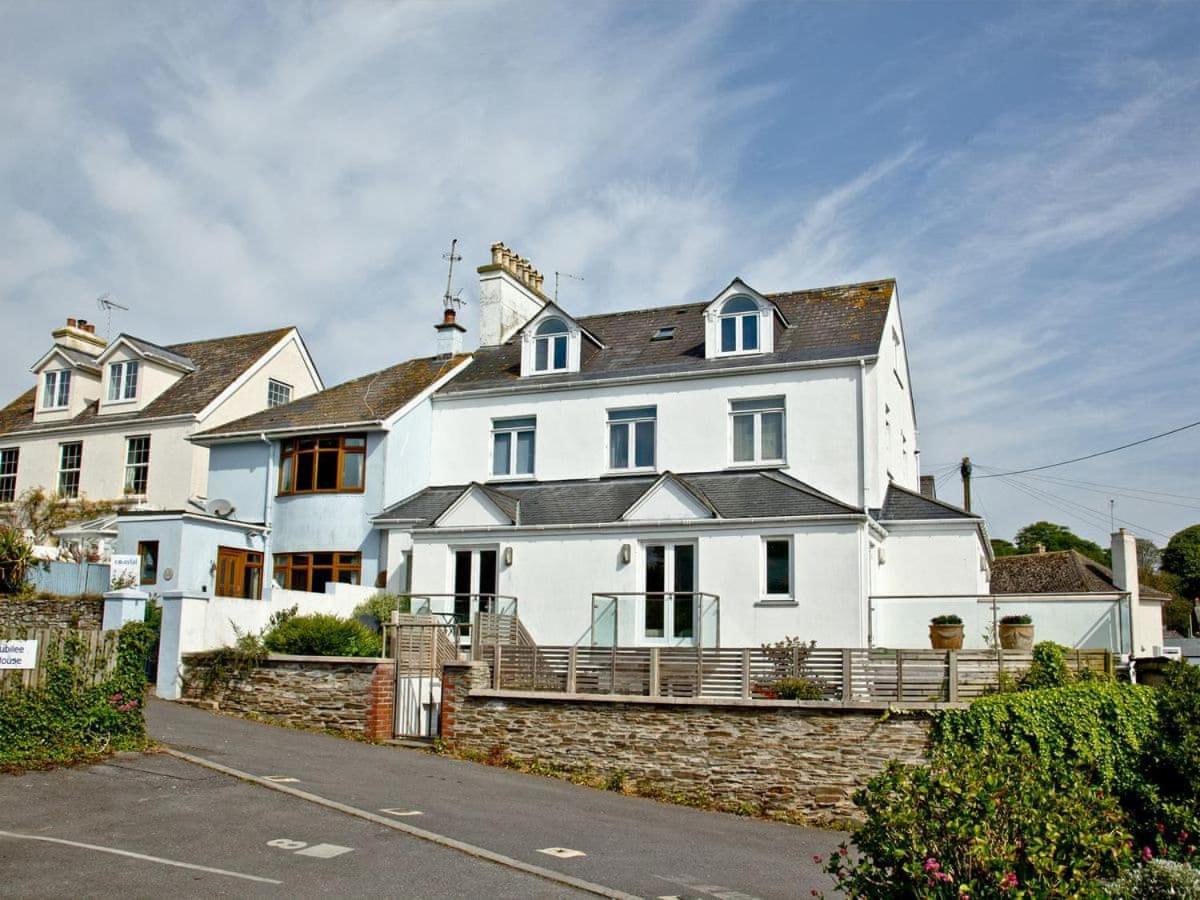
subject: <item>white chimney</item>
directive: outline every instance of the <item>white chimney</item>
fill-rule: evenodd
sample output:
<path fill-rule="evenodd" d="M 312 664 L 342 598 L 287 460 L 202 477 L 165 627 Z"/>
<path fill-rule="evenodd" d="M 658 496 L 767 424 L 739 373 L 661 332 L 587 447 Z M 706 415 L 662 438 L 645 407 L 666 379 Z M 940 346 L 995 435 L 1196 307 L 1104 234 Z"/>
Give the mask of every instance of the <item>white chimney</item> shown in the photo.
<path fill-rule="evenodd" d="M 477 269 L 480 276 L 479 323 L 481 347 L 502 344 L 531 319 L 549 302 L 541 290 L 544 277 L 524 258 L 520 257 L 501 242 L 491 245 L 492 262 Z"/>
<path fill-rule="evenodd" d="M 1131 651 L 1134 657 L 1151 655 L 1163 642 L 1162 612 L 1161 603 L 1151 600 L 1141 601 L 1136 540 L 1134 535 L 1122 528 L 1111 535 L 1111 546 L 1113 581 L 1118 590 L 1129 594 L 1130 631 L 1132 644 Z"/>
<path fill-rule="evenodd" d="M 107 344 L 105 340 L 95 334 L 95 325 L 84 319 L 67 318 L 65 326 L 52 330 L 52 338 L 55 344 L 80 351 L 94 356 L 103 351 Z"/>
<path fill-rule="evenodd" d="M 443 322 L 434 326 L 437 333 L 437 356 L 447 358 L 460 354 L 463 348 L 463 335 L 466 329 L 456 322 L 456 311 L 452 308 L 445 308 Z"/>

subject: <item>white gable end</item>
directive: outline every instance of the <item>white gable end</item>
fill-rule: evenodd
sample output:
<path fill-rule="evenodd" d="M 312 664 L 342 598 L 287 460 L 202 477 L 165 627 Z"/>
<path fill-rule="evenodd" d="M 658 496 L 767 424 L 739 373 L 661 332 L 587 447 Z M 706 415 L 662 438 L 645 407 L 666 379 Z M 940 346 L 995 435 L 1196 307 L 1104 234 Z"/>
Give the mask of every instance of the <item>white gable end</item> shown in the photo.
<path fill-rule="evenodd" d="M 713 512 L 688 491 L 671 478 L 664 478 L 655 485 L 627 511 L 623 518 L 632 521 L 689 520 L 713 518 Z"/>
<path fill-rule="evenodd" d="M 482 527 L 498 525 L 514 525 L 512 519 L 491 500 L 483 491 L 476 487 L 472 487 L 461 495 L 434 523 L 434 527 Z"/>

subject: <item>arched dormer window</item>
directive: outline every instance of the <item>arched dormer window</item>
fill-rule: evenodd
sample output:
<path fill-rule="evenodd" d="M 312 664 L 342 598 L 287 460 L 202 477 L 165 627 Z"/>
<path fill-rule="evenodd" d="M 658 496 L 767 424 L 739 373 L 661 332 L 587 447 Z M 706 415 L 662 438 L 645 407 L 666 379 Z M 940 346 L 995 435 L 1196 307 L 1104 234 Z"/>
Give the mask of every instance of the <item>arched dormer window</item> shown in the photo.
<path fill-rule="evenodd" d="M 534 340 L 534 371 L 540 373 L 546 372 L 563 371 L 568 368 L 569 354 L 569 339 L 568 326 L 559 318 L 548 318 L 536 328 Z"/>
<path fill-rule="evenodd" d="M 735 296 L 724 303 L 721 309 L 719 321 L 720 339 L 720 353 L 757 352 L 760 348 L 759 328 L 760 312 L 758 304 L 748 296 Z"/>

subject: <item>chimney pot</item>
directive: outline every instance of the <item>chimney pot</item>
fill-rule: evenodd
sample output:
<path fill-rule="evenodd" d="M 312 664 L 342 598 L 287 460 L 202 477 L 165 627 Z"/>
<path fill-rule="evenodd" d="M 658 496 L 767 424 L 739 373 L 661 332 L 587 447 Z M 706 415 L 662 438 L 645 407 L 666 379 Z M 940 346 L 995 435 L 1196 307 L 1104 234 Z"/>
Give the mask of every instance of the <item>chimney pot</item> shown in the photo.
<path fill-rule="evenodd" d="M 443 324 L 455 324 L 456 316 L 456 312 L 452 307 L 447 307 L 444 311 Z"/>
<path fill-rule="evenodd" d="M 66 321 L 67 327 L 76 327 L 78 321 L 74 318 L 68 317 Z"/>
<path fill-rule="evenodd" d="M 95 334 L 95 325 L 89 322 L 84 329 L 90 334 Z"/>

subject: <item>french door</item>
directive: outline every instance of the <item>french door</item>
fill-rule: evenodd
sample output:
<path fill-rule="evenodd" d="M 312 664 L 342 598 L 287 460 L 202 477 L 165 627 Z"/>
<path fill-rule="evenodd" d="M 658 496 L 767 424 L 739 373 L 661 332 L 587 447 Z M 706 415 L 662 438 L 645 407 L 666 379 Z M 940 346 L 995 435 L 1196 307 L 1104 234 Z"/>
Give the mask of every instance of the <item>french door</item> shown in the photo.
<path fill-rule="evenodd" d="M 469 626 L 475 611 L 479 609 L 480 595 L 484 595 L 482 599 L 483 606 L 489 611 L 497 586 L 497 550 L 493 548 L 456 549 L 454 556 L 454 617 L 459 624 Z"/>
<path fill-rule="evenodd" d="M 216 596 L 249 599 L 261 599 L 263 563 L 263 554 L 259 552 L 218 546 Z"/>
<path fill-rule="evenodd" d="M 696 630 L 697 602 L 695 594 L 697 577 L 696 545 L 689 543 L 649 543 L 644 545 L 644 602 L 641 627 L 643 642 L 676 645 L 689 645 L 693 643 Z"/>

